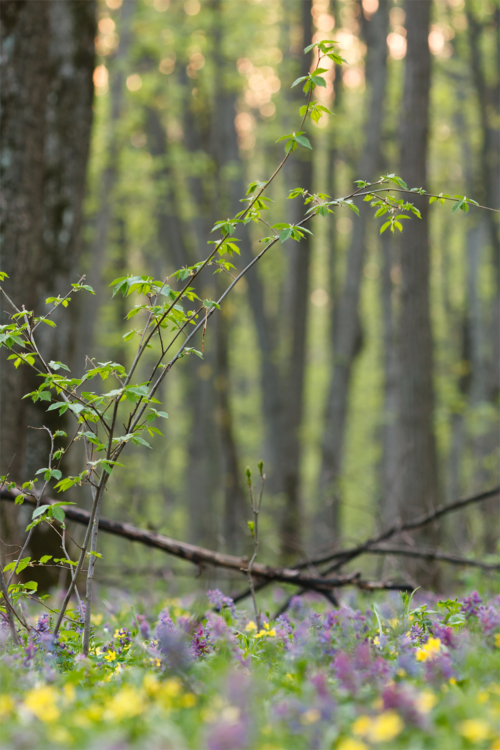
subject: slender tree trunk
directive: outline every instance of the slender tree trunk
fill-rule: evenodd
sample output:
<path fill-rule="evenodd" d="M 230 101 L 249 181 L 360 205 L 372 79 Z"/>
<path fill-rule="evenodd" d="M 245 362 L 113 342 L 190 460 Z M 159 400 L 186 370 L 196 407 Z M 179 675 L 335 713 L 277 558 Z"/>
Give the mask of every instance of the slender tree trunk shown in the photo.
<path fill-rule="evenodd" d="M 483 141 L 481 159 L 481 177 L 478 197 L 487 205 L 497 208 L 500 206 L 500 182 L 499 178 L 500 160 L 500 136 L 498 125 L 500 114 L 500 8 L 496 7 L 494 14 L 496 42 L 496 79 L 492 84 L 488 84 L 485 73 L 484 55 L 481 46 L 482 26 L 475 16 L 474 4 L 468 0 L 466 8 L 467 12 L 472 71 L 478 100 Z M 489 351 L 485 355 L 482 372 L 485 378 L 484 401 L 489 402 L 495 409 L 500 391 L 500 224 L 497 213 L 487 212 L 486 221 L 488 229 L 495 283 L 495 292 L 490 303 L 489 320 L 485 333 L 489 344 Z M 499 441 L 496 423 L 483 435 L 475 439 L 474 449 L 478 467 L 476 483 L 487 482 L 489 478 L 483 467 L 484 457 L 498 450 Z M 492 500 L 483 506 L 485 548 L 489 552 L 495 552 L 497 543 L 497 520 L 500 507 L 498 501 Z M 473 378 L 480 377 L 479 373 L 474 373 Z"/>
<path fill-rule="evenodd" d="M 285 284 L 285 314 L 284 321 L 288 351 L 282 374 L 285 385 L 282 404 L 282 420 L 280 482 L 285 501 L 281 523 L 281 556 L 286 561 L 301 552 L 303 547 L 303 513 L 301 497 L 301 466 L 302 448 L 300 430 L 302 424 L 306 359 L 306 341 L 309 305 L 309 294 L 311 251 L 309 234 L 298 243 L 289 242 L 287 248 L 288 266 Z M 309 191 L 313 190 L 313 167 L 311 151 L 304 149 L 296 151 L 288 169 L 293 186 L 297 185 Z M 304 47 L 309 44 L 313 33 L 311 3 L 307 0 L 301 0 L 300 5 Z M 301 55 L 299 59 L 300 75 L 307 75 L 311 63 L 309 55 Z M 298 221 L 301 205 L 298 201 L 292 205 L 291 223 Z"/>
<path fill-rule="evenodd" d="M 335 306 L 336 320 L 334 326 L 334 364 L 327 399 L 322 446 L 321 468 L 318 483 L 318 497 L 325 510 L 325 523 L 330 539 L 339 537 L 339 480 L 342 469 L 352 367 L 361 345 L 361 327 L 359 317 L 359 304 L 363 267 L 365 262 L 367 221 L 371 212 L 362 205 L 359 218 L 355 219 L 351 245 L 348 252 L 346 278 L 340 299 Z M 388 25 L 389 2 L 381 2 L 376 13 L 368 20 L 363 16 L 363 31 L 368 47 L 366 74 L 370 90 L 370 95 L 365 128 L 365 143 L 358 167 L 359 178 L 372 180 L 381 164 L 380 142 L 386 85 L 386 65 L 387 51 L 386 40 Z"/>
<path fill-rule="evenodd" d="M 79 325 L 78 346 L 75 358 L 75 363 L 79 371 L 85 366 L 85 356 L 93 356 L 96 322 L 105 292 L 102 287 L 102 277 L 110 231 L 113 219 L 113 210 L 112 201 L 118 174 L 118 160 L 120 145 L 117 129 L 122 113 L 125 88 L 125 63 L 128 59 L 132 38 L 131 25 L 136 5 L 135 0 L 126 0 L 122 6 L 119 22 L 120 41 L 118 47 L 108 63 L 109 93 L 111 104 L 109 120 L 107 124 L 106 141 L 106 163 L 103 171 L 99 193 L 99 207 L 94 226 L 94 238 L 92 244 L 88 249 L 87 266 L 87 282 L 95 289 L 96 297 L 84 297 L 79 300 Z"/>
<path fill-rule="evenodd" d="M 387 232 L 382 235 L 380 243 L 382 262 L 380 288 L 382 313 L 383 343 L 384 393 L 382 429 L 381 493 L 381 515 L 384 526 L 390 523 L 397 515 L 397 504 L 396 489 L 400 468 L 398 458 L 399 454 L 397 428 L 399 365 L 397 353 L 396 316 L 394 297 L 397 288 L 392 279 L 393 270 L 396 266 L 395 261 L 395 245 L 391 233 Z"/>
<path fill-rule="evenodd" d="M 436 442 L 434 430 L 433 345 L 430 311 L 430 262 L 428 200 L 416 198 L 414 202 L 421 211 L 422 220 L 415 219 L 404 233 L 402 240 L 401 265 L 402 279 L 400 333 L 399 426 L 400 461 L 402 469 L 398 498 L 399 512 L 404 519 L 434 507 L 439 498 Z M 411 187 L 425 186 L 427 181 L 428 116 L 431 67 L 428 39 L 431 6 L 429 2 L 406 2 L 407 48 L 401 133 L 401 174 Z M 414 565 L 411 570 L 419 575 L 419 581 L 426 585 L 436 580 L 432 568 Z M 420 536 L 428 542 L 436 543 L 438 530 L 431 529 Z"/>

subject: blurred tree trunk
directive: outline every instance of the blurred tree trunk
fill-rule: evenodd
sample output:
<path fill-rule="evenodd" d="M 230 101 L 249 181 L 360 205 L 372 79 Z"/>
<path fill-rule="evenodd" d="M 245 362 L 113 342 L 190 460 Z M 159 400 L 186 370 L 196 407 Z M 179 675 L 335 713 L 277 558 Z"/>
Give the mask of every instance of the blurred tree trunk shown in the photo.
<path fill-rule="evenodd" d="M 396 249 L 392 234 L 385 232 L 380 239 L 380 244 L 382 264 L 380 282 L 380 291 L 382 315 L 384 387 L 384 396 L 382 418 L 382 431 L 381 488 L 380 513 L 383 526 L 389 525 L 398 514 L 396 490 L 400 468 L 398 460 L 398 437 L 397 433 L 399 366 L 397 351 L 396 322 L 396 315 L 394 295 L 397 288 L 393 281 L 394 272 L 397 268 L 395 255 Z"/>
<path fill-rule="evenodd" d="M 9 274 L 8 288 L 13 300 L 40 314 L 46 311 L 45 297 L 68 293 L 70 283 L 78 280 L 82 205 L 92 117 L 95 20 L 95 2 L 71 2 L 61 3 L 6 2 L 2 8 L 2 269 Z M 2 360 L 0 385 L 2 404 L 0 451 L 3 472 L 8 470 L 19 483 L 32 477 L 37 469 L 46 464 L 49 445 L 46 433 L 28 430 L 27 424 L 38 427 L 44 424 L 53 430 L 65 426 L 52 412 L 48 414 L 43 406 L 20 400 L 23 394 L 38 385 L 31 373 L 23 368 L 16 372 Z M 75 321 L 71 311 L 58 312 L 53 316 L 58 328 L 40 330 L 39 341 L 42 352 L 47 359 L 71 361 Z M 2 537 L 18 544 L 20 526 L 25 519 L 17 508 L 10 524 L 6 518 L 7 513 L 2 507 Z M 29 552 L 36 557 L 40 549 L 58 543 L 56 537 L 51 542 L 39 527 L 32 539 Z M 38 570 L 37 578 L 44 587 L 50 582 L 50 575 L 46 581 Z"/>
<path fill-rule="evenodd" d="M 303 512 L 301 498 L 301 466 L 302 448 L 300 431 L 303 412 L 307 325 L 308 321 L 311 244 L 308 234 L 299 242 L 288 242 L 285 250 L 288 261 L 284 291 L 284 314 L 281 327 L 286 353 L 281 372 L 281 390 L 280 449 L 277 469 L 279 488 L 284 498 L 280 528 L 281 557 L 285 562 L 303 551 Z M 299 186 L 312 192 L 313 186 L 313 167 L 311 150 L 301 148 L 296 151 L 287 165 L 287 178 L 291 186 Z M 313 29 L 310 0 L 300 0 L 299 7 L 303 44 L 304 48 L 312 41 Z M 297 58 L 299 76 L 308 75 L 311 63 L 311 55 L 301 53 L 292 56 Z M 288 220 L 296 224 L 303 216 L 301 199 L 296 199 L 291 205 Z M 293 97 L 293 102 L 301 105 L 305 102 L 302 91 L 299 86 Z M 309 128 L 309 121 L 303 127 Z"/>
<path fill-rule="evenodd" d="M 189 541 L 212 547 L 217 543 L 217 520 L 215 516 L 215 498 L 220 481 L 219 465 L 220 443 L 218 439 L 215 409 L 217 396 L 214 385 L 216 352 L 211 340 L 216 327 L 212 324 L 206 335 L 206 347 L 203 361 L 193 354 L 186 359 L 183 366 L 184 395 L 190 426 L 188 445 L 188 465 L 185 488 L 188 510 Z M 186 222 L 181 211 L 177 176 L 171 165 L 170 146 L 158 110 L 151 106 L 147 111 L 145 124 L 150 153 L 158 164 L 155 174 L 158 185 L 157 222 L 158 244 L 169 271 L 194 264 L 205 256 L 209 231 L 213 222 L 206 199 L 207 190 L 202 178 L 195 174 L 188 178 L 189 192 L 196 210 L 196 219 Z M 191 92 L 192 84 L 184 73 L 182 79 L 185 89 L 183 120 L 184 149 L 193 156 L 208 142 L 209 135 L 199 117 Z M 195 282 L 196 293 L 202 298 L 215 296 L 214 284 L 205 277 Z M 198 341 L 194 346 L 200 350 L 201 345 Z"/>
<path fill-rule="evenodd" d="M 486 206 L 500 207 L 500 134 L 499 130 L 500 104 L 500 8 L 496 7 L 493 18 L 484 24 L 493 22 L 497 41 L 496 52 L 496 74 L 492 83 L 488 83 L 485 69 L 486 61 L 481 40 L 485 27 L 476 18 L 474 5 L 468 0 L 466 8 L 467 12 L 472 73 L 478 101 L 482 134 L 481 177 L 478 183 L 477 199 Z M 477 409 L 481 403 L 488 403 L 491 410 L 498 409 L 497 403 L 500 390 L 500 223 L 495 212 L 486 212 L 483 224 L 487 227 L 491 249 L 495 289 L 487 315 L 488 320 L 480 338 L 474 345 L 480 349 L 477 353 L 478 364 L 472 369 L 471 405 Z M 476 468 L 475 484 L 478 488 L 487 485 L 492 479 L 491 473 L 484 468 L 485 457 L 495 454 L 499 445 L 497 420 L 492 418 L 482 434 L 474 437 L 473 444 Z M 498 541 L 497 525 L 500 506 L 499 501 L 494 499 L 481 506 L 484 519 L 484 539 L 486 551 L 493 554 L 496 550 Z M 481 310 L 476 310 L 477 327 L 481 325 Z M 471 293 L 477 295 L 479 289 L 476 276 L 476 286 L 470 288 Z"/>
<path fill-rule="evenodd" d="M 103 288 L 103 273 L 108 247 L 110 232 L 113 221 L 113 196 L 118 174 L 118 161 L 121 145 L 118 134 L 118 125 L 123 113 L 126 65 L 133 40 L 131 26 L 136 6 L 135 0 L 127 0 L 122 6 L 118 26 L 120 39 L 118 46 L 113 55 L 109 57 L 107 66 L 110 103 L 110 110 L 105 137 L 105 165 L 100 183 L 99 200 L 99 209 L 93 222 L 94 238 L 86 253 L 87 281 L 96 291 L 96 297 L 82 296 L 79 300 L 79 333 L 75 363 L 78 374 L 85 366 L 85 357 L 94 355 L 96 321 L 106 292 Z"/>
<path fill-rule="evenodd" d="M 216 168 L 215 188 L 216 202 L 213 208 L 215 220 L 234 216 L 244 208 L 239 199 L 244 196 L 246 191 L 235 126 L 236 106 L 236 94 L 229 86 L 229 63 L 224 53 L 224 42 L 228 27 L 221 22 L 221 0 L 212 0 L 215 22 L 215 62 L 217 79 L 220 83 L 215 92 L 212 122 L 211 149 Z M 231 551 L 239 551 L 242 545 L 245 507 L 245 498 L 234 431 L 230 392 L 231 388 L 229 353 L 230 320 L 227 308 L 223 308 L 216 316 L 215 334 L 216 338 L 216 373 L 215 386 L 217 394 L 217 420 L 221 450 L 224 505 L 223 537 L 226 548 Z M 250 248 L 250 237 L 248 225 L 239 227 L 238 235 L 246 249 L 247 258 Z M 217 297 L 230 280 L 224 275 L 217 274 Z"/>
<path fill-rule="evenodd" d="M 361 205 L 359 218 L 355 218 L 351 244 L 348 252 L 346 276 L 341 296 L 335 307 L 334 341 L 334 364 L 327 399 L 322 446 L 321 466 L 318 484 L 318 496 L 325 512 L 325 524 L 330 539 L 339 537 L 339 488 L 338 484 L 342 469 L 351 376 L 354 361 L 361 348 L 362 334 L 359 316 L 359 301 L 366 250 L 367 221 L 372 214 L 366 205 Z M 358 175 L 360 179 L 373 180 L 381 164 L 380 140 L 386 88 L 387 35 L 389 15 L 389 2 L 381 2 L 378 9 L 369 20 L 361 13 L 363 33 L 367 46 L 366 76 L 370 92 L 365 129 L 365 142 L 358 166 Z"/>
<path fill-rule="evenodd" d="M 439 497 L 436 443 L 434 429 L 433 346 L 430 313 L 430 258 L 428 216 L 428 200 L 415 197 L 414 202 L 421 212 L 422 220 L 414 219 L 402 238 L 401 266 L 402 278 L 400 330 L 399 413 L 399 437 L 401 474 L 398 490 L 398 509 L 404 520 L 434 508 Z M 426 2 L 406 2 L 407 53 L 406 57 L 401 135 L 401 175 L 410 187 L 424 187 L 427 183 L 428 116 L 431 67 L 428 39 L 431 4 Z M 406 565 L 409 571 L 419 575 L 419 582 L 426 585 L 436 582 L 435 570 L 423 565 Z M 436 528 L 419 534 L 421 541 L 436 543 L 438 535 Z"/>

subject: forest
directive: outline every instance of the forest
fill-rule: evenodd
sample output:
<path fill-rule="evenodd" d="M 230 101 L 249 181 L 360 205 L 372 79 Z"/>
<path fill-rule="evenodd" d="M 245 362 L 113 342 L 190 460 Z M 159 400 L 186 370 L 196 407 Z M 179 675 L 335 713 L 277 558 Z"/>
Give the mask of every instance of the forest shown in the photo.
<path fill-rule="evenodd" d="M 0 584 L 0 744 L 6 748 L 149 748 L 161 750 L 369 750 L 500 749 L 500 0 L 3 0 L 0 9 Z"/>

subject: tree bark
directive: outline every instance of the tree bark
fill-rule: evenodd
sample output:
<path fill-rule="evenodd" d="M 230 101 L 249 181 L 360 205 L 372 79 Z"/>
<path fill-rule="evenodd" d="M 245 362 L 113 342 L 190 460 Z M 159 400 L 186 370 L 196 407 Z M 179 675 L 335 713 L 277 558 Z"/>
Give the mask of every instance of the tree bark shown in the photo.
<path fill-rule="evenodd" d="M 339 480 L 342 470 L 351 376 L 354 361 L 361 348 L 362 334 L 359 316 L 359 301 L 366 250 L 367 221 L 372 215 L 365 205 L 361 205 L 359 218 L 355 218 L 351 244 L 348 252 L 346 276 L 340 300 L 335 305 L 336 320 L 333 329 L 334 364 L 329 387 L 325 412 L 321 464 L 318 486 L 318 497 L 323 509 L 325 533 L 330 540 L 338 538 L 340 525 L 339 504 L 340 497 Z M 365 69 L 370 92 L 365 129 L 365 142 L 358 166 L 359 178 L 372 180 L 381 166 L 380 144 L 386 85 L 387 34 L 389 14 L 389 3 L 384 0 L 369 21 L 361 14 L 363 21 L 363 34 L 367 43 L 368 51 Z"/>
<path fill-rule="evenodd" d="M 2 160 L 2 269 L 10 275 L 7 287 L 14 302 L 40 314 L 46 311 L 45 297 L 68 293 L 70 283 L 78 280 L 79 240 L 92 115 L 95 20 L 95 2 L 7 2 L 2 6 Z M 27 368 L 13 369 L 2 350 L 0 385 L 2 415 L 1 420 L 0 455 L 2 473 L 7 471 L 20 482 L 33 477 L 37 469 L 47 464 L 49 445 L 44 432 L 28 430 L 28 424 L 37 428 L 43 424 L 53 430 L 64 426 L 53 412 L 47 414 L 45 407 L 21 398 L 40 384 Z M 74 317 L 64 309 L 53 316 L 58 329 L 40 328 L 39 345 L 45 358 L 68 361 L 74 340 Z M 2 510 L 2 538 L 14 546 L 20 542 L 24 515 L 9 520 Z M 31 556 L 59 541 L 37 529 L 30 543 Z M 42 587 L 52 582 L 39 571 L 37 578 Z M 9 318 L 3 313 L 2 324 Z M 2 310 L 8 309 L 3 300 Z"/>
<path fill-rule="evenodd" d="M 108 71 L 110 105 L 110 112 L 105 135 L 106 149 L 106 160 L 99 191 L 99 209 L 93 222 L 94 237 L 86 253 L 87 281 L 94 289 L 96 293 L 95 297 L 83 297 L 79 299 L 79 331 L 77 349 L 74 360 L 78 373 L 85 367 L 85 357 L 94 355 L 96 321 L 100 310 L 105 292 L 102 287 L 102 278 L 108 241 L 114 213 L 112 203 L 114 190 L 118 175 L 118 158 L 121 146 L 118 136 L 117 127 L 123 112 L 123 104 L 125 89 L 125 63 L 128 57 L 132 40 L 131 24 L 136 5 L 135 0 L 126 0 L 122 6 L 118 29 L 121 34 L 118 47 L 107 63 Z"/>
<path fill-rule="evenodd" d="M 43 207 L 45 124 L 46 105 L 49 88 L 49 43 L 50 3 L 17 2 L 3 2 L 1 20 L 1 40 L 2 50 L 1 73 L 1 184 L 2 188 L 1 215 L 2 270 L 10 276 L 7 285 L 11 299 L 18 305 L 24 304 L 28 310 L 34 308 L 37 301 L 37 271 L 42 261 L 44 211 Z M 1 406 L 0 471 L 22 482 L 26 440 L 26 416 L 27 402 L 21 400 L 27 389 L 26 367 L 14 370 L 3 348 L 1 355 L 0 382 Z M 11 311 L 3 298 L 1 304 L 1 323 L 8 323 Z"/>
<path fill-rule="evenodd" d="M 498 126 L 500 110 L 500 7 L 495 9 L 493 21 L 495 25 L 497 42 L 496 77 L 492 84 L 487 83 L 484 55 L 481 45 L 483 26 L 476 18 L 473 4 L 468 0 L 466 8 L 467 12 L 472 73 L 478 101 L 482 134 L 481 169 L 478 197 L 483 204 L 498 208 L 500 204 L 500 134 Z M 489 306 L 488 321 L 484 327 L 483 336 L 490 345 L 483 355 L 480 369 L 473 372 L 471 402 L 488 402 L 495 410 L 500 390 L 500 224 L 497 214 L 488 211 L 485 220 L 488 230 L 494 273 L 495 291 Z M 475 437 L 473 448 L 475 455 L 476 470 L 475 485 L 479 486 L 488 480 L 488 473 L 484 468 L 484 458 L 499 450 L 498 431 L 496 421 L 484 434 Z M 497 500 L 492 500 L 482 507 L 484 522 L 484 538 L 486 551 L 494 553 L 498 544 L 497 521 L 500 506 Z"/>
<path fill-rule="evenodd" d="M 398 495 L 399 511 L 404 520 L 415 513 L 434 508 L 439 498 L 436 442 L 434 430 L 433 343 L 430 312 L 430 262 L 428 200 L 415 197 L 415 203 L 421 212 L 422 220 L 415 219 L 405 231 L 402 240 L 401 264 L 402 280 L 400 329 L 399 431 L 401 478 Z M 401 133 L 401 175 L 411 187 L 427 186 L 427 171 L 428 120 L 431 67 L 428 39 L 431 3 L 406 1 L 407 48 Z M 425 586 L 434 580 L 433 566 L 425 567 L 411 569 Z M 438 533 L 436 529 L 431 529 L 422 540 L 436 545 Z"/>

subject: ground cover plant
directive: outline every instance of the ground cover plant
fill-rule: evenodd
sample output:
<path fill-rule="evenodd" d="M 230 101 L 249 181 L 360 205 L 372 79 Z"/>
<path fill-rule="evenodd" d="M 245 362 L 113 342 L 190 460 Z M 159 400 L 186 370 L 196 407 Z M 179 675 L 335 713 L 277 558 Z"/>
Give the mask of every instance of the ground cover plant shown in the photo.
<path fill-rule="evenodd" d="M 265 479 L 263 463 L 259 462 L 260 490 L 253 489 L 251 471 L 247 470 L 252 518 L 246 524 L 254 546 L 253 556 L 238 558 L 172 540 L 161 541 L 156 534 L 129 528 L 128 532 L 177 556 L 237 570 L 247 578 L 254 611 L 251 616 L 218 590 L 209 592 L 209 607 L 187 598 L 162 604 L 158 612 L 103 608 L 94 593 L 95 571 L 100 559 L 99 533 L 105 521 L 102 511 L 129 447 L 151 447 L 147 439 L 161 434 L 156 422 L 169 418 L 156 396 L 173 367 L 188 356 L 202 358 L 211 324 L 237 283 L 276 245 L 303 239 L 317 220 L 339 210 L 359 215 L 358 201 L 368 203 L 380 221 L 379 234 L 403 232 L 403 220 L 420 221 L 423 202 L 450 204 L 453 214 L 465 214 L 478 203 L 465 195 L 430 194 L 421 186 L 409 187 L 401 176 L 388 172 L 372 183 L 360 178 L 350 192 L 338 198 L 292 186 L 288 198 L 304 203 L 303 218 L 295 223 L 270 220 L 271 199 L 264 194 L 295 151 L 312 148 L 305 129 L 309 117 L 316 122 L 330 112 L 314 98 L 314 90 L 325 86 L 323 60 L 343 64 L 334 41 L 320 41 L 304 49 L 315 56 L 313 69 L 293 82 L 307 94 L 297 130 L 282 136 L 285 155 L 267 180 L 250 183 L 240 213 L 215 222 L 209 256 L 161 280 L 149 275 L 127 275 L 113 280 L 113 296 L 139 299 L 126 317 L 143 323 L 125 334 L 124 341 L 139 341 L 130 368 L 112 359 L 101 363 L 89 358 L 83 375 L 74 378 L 64 362 L 44 356 L 39 330 L 56 326 L 51 313 L 66 309 L 75 293 L 94 292 L 82 276 L 65 296 L 48 297 L 51 312 L 40 315 L 10 297 L 7 273 L 0 274 L 2 296 L 12 312 L 9 323 L 0 327 L 0 340 L 17 372 L 31 367 L 37 384 L 24 398 L 47 403 L 47 411 L 74 418 L 74 434 L 42 427 L 51 440 L 47 464 L 21 484 L 1 476 L 2 496 L 31 513 L 24 542 L 0 572 L 1 593 L 0 618 L 2 644 L 0 712 L 4 747 L 138 747 L 278 750 L 309 747 L 361 750 L 374 746 L 401 748 L 476 747 L 498 750 L 500 687 L 493 679 L 500 666 L 500 599 L 474 592 L 459 600 L 412 592 L 407 582 L 363 580 L 359 571 L 344 573 L 341 568 L 363 553 L 388 554 L 382 543 L 406 530 L 428 526 L 443 514 L 499 494 L 497 489 L 430 511 L 425 517 L 401 522 L 355 548 L 331 552 L 290 567 L 267 566 L 259 558 L 259 523 Z M 55 566 L 69 575 L 70 582 L 60 603 L 38 593 L 28 574 L 40 566 Z M 266 611 L 258 590 L 273 581 L 299 584 L 302 593 L 285 601 L 278 616 Z M 252 222 L 263 229 L 262 248 L 241 270 L 235 267 L 239 253 L 237 231 Z M 390 553 L 498 570 L 498 565 L 429 549 L 391 547 Z M 29 554 L 34 531 L 42 524 L 60 536 L 61 556 Z M 230 281 L 215 299 L 200 299 L 196 280 L 207 268 Z M 71 536 L 66 522 L 73 516 L 86 527 L 83 541 Z M 90 512 L 72 508 L 84 493 L 91 495 Z M 361 591 L 338 602 L 336 590 L 350 585 Z M 368 600 L 362 591 L 394 590 L 389 594 Z M 50 493 L 71 492 L 71 502 L 50 498 Z M 70 464 L 68 452 L 81 445 L 80 457 Z M 309 590 L 320 592 L 323 599 L 302 596 Z M 85 596 L 81 596 L 77 585 L 85 575 Z"/>
<path fill-rule="evenodd" d="M 1 662 L 0 741 L 3 748 L 131 748 L 213 750 L 302 750 L 307 747 L 334 750 L 367 750 L 371 748 L 465 750 L 469 748 L 498 750 L 500 743 L 500 597 L 483 598 L 475 591 L 462 599 L 440 600 L 438 596 L 390 594 L 376 600 L 353 596 L 337 610 L 328 609 L 319 598 L 294 597 L 287 613 L 274 619 L 263 613 L 260 630 L 253 619 L 220 591 L 208 591 L 208 601 L 166 600 L 158 612 L 140 613 L 124 601 L 93 616 L 89 656 L 83 658 L 79 644 L 84 625 L 83 611 L 74 609 L 55 638 L 53 634 L 53 617 L 49 612 L 37 618 L 19 646 L 14 648 L 5 622 L 0 630 L 4 654 Z"/>

